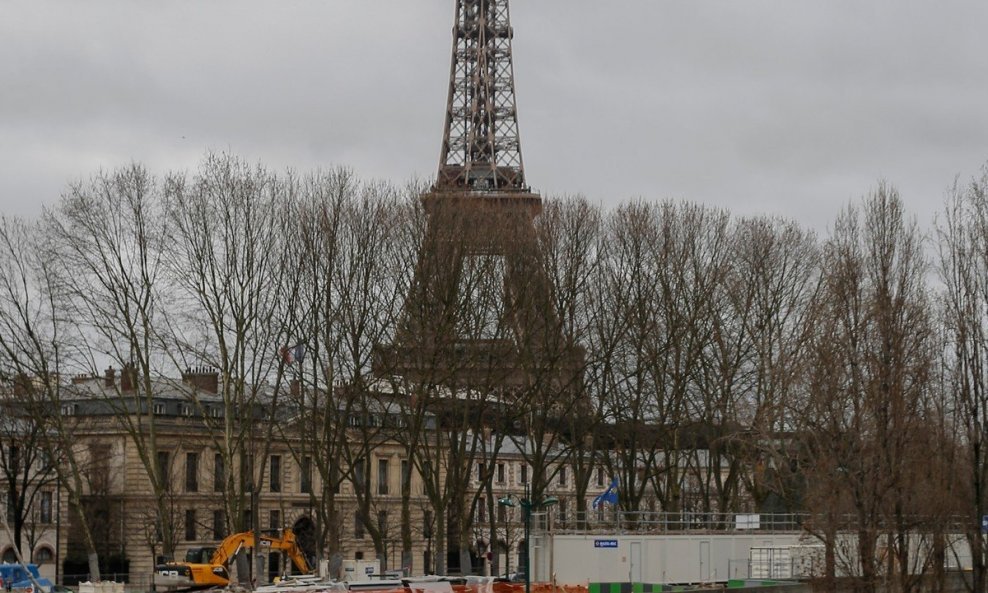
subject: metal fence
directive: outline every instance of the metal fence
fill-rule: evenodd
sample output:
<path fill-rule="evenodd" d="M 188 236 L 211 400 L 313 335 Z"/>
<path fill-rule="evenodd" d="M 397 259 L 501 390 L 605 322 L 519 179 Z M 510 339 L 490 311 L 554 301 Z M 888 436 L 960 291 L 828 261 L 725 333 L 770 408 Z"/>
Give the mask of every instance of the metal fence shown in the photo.
<path fill-rule="evenodd" d="M 551 528 L 558 533 L 667 533 L 755 531 L 762 532 L 788 532 L 801 531 L 808 515 L 799 513 L 776 514 L 679 512 L 619 511 L 609 509 L 605 511 L 594 511 L 564 515 L 555 514 L 552 519 Z"/>

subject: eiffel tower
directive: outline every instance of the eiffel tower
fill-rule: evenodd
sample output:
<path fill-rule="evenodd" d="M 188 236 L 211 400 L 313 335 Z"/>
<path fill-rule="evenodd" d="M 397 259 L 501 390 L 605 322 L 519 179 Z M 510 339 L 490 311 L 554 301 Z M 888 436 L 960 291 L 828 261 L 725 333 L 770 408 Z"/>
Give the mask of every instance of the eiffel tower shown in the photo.
<path fill-rule="evenodd" d="M 446 116 L 438 174 L 434 186 L 420 198 L 429 221 L 414 278 L 405 305 L 404 319 L 392 345 L 378 349 L 374 370 L 381 375 L 397 375 L 416 382 L 462 389 L 524 389 L 534 382 L 568 384 L 582 361 L 582 350 L 567 344 L 558 326 L 549 283 L 540 262 L 534 219 L 541 211 L 543 200 L 526 185 L 518 128 L 508 0 L 457 0 Z M 464 303 L 463 285 L 490 287 L 478 302 Z"/>

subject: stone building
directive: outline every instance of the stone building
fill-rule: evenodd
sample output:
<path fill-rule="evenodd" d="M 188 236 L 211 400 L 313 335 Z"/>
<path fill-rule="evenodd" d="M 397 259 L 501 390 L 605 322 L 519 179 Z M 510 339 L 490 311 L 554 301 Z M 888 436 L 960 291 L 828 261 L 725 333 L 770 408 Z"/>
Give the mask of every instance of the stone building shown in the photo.
<path fill-rule="evenodd" d="M 242 440 L 242 450 L 231 453 L 225 450 L 219 433 L 230 407 L 217 392 L 218 378 L 213 370 L 188 370 L 180 380 L 159 377 L 150 381 L 151 397 L 135 397 L 135 377 L 126 370 L 119 375 L 110 369 L 103 377 L 76 377 L 63 398 L 61 414 L 72 417 L 79 458 L 86 474 L 87 490 L 83 499 L 95 530 L 99 554 L 112 565 L 107 572 L 128 572 L 131 576 L 150 575 L 156 562 L 164 559 L 162 527 L 156 519 L 156 499 L 161 495 L 169 512 L 175 559 L 183 559 L 188 548 L 214 545 L 231 532 L 256 527 L 261 530 L 293 529 L 313 560 L 317 556 L 314 542 L 320 521 L 315 508 L 320 503 L 324 487 L 312 451 L 307 450 L 304 435 L 296 434 L 291 404 L 279 405 L 279 410 L 263 409 L 275 403 L 273 390 L 265 390 L 254 402 L 262 411 L 251 436 Z M 397 443 L 381 438 L 373 442 L 366 459 L 349 468 L 341 460 L 340 467 L 351 475 L 367 476 L 371 501 L 363 513 L 379 522 L 385 548 L 394 548 L 401 500 L 400 474 L 409 474 L 414 523 L 422 524 L 422 487 Z M 358 497 L 351 479 L 338 484 L 334 493 L 339 516 L 338 554 L 344 559 L 370 559 L 381 555 L 382 569 L 398 560 L 395 552 L 377 553 L 358 514 Z M 65 513 L 67 528 L 61 541 L 66 574 L 85 569 L 85 550 L 74 513 Z M 264 581 L 284 571 L 284 559 L 274 552 L 262 555 L 259 567 Z M 427 541 L 413 542 L 411 571 L 422 572 Z M 156 491 L 144 456 L 151 457 L 165 478 L 164 487 Z M 370 413 L 369 423 L 385 425 L 386 409 Z M 229 515 L 231 508 L 240 508 L 244 514 L 239 522 Z M 349 419 L 350 430 L 359 431 L 360 417 Z M 244 492 L 229 493 L 231 483 L 245 485 Z M 231 501 L 239 496 L 245 499 L 241 507 Z M 255 460 L 263 460 L 263 467 L 252 468 Z M 299 390 L 296 382 L 289 389 Z"/>

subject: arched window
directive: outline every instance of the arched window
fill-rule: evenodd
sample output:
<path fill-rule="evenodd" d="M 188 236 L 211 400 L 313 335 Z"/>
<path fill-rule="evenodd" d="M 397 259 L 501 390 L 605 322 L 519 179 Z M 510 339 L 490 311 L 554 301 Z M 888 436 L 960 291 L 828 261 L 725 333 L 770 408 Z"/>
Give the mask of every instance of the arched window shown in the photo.
<path fill-rule="evenodd" d="M 34 552 L 34 562 L 39 565 L 48 563 L 54 561 L 54 553 L 51 547 L 45 546 L 41 546 Z"/>
<path fill-rule="evenodd" d="M 16 563 L 17 561 L 15 552 L 13 548 L 8 546 L 4 551 L 2 557 L 2 561 L 5 563 Z"/>

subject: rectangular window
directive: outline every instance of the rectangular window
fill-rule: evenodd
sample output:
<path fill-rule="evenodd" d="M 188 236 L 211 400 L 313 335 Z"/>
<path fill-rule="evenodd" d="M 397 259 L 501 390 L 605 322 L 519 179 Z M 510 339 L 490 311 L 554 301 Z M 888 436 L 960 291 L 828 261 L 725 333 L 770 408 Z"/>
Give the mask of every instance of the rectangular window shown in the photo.
<path fill-rule="evenodd" d="M 222 454 L 218 453 L 214 455 L 214 492 L 223 492 L 225 489 L 225 462 Z"/>
<path fill-rule="evenodd" d="M 427 539 L 431 539 L 432 535 L 433 520 L 432 519 L 432 512 L 426 509 L 423 513 L 423 537 Z"/>
<path fill-rule="evenodd" d="M 600 487 L 604 486 L 604 472 L 603 468 L 599 467 L 596 470 L 596 486 Z"/>
<path fill-rule="evenodd" d="M 364 525 L 360 516 L 360 512 L 354 513 L 354 537 L 357 539 L 362 539 L 364 536 Z"/>
<path fill-rule="evenodd" d="M 477 522 L 482 524 L 486 522 L 487 515 L 486 514 L 486 501 L 485 497 L 481 497 L 478 499 Z"/>
<path fill-rule="evenodd" d="M 528 468 L 526 464 L 522 464 L 520 467 L 520 484 L 528 484 Z"/>
<path fill-rule="evenodd" d="M 567 485 L 567 473 L 566 468 L 567 467 L 563 466 L 559 468 L 558 475 L 558 480 L 559 486 L 564 487 Z"/>
<path fill-rule="evenodd" d="M 386 510 L 382 510 L 378 512 L 377 520 L 378 518 L 378 529 L 382 536 L 386 536 L 388 533 L 388 514 Z"/>
<path fill-rule="evenodd" d="M 502 505 L 498 505 L 498 521 L 504 524 L 507 520 L 507 513 L 508 507 Z"/>
<path fill-rule="evenodd" d="M 111 446 L 103 444 L 89 444 L 90 476 L 90 486 L 94 493 L 106 493 L 109 487 L 110 473 L 109 461 L 111 457 Z"/>
<path fill-rule="evenodd" d="M 166 407 L 164 403 L 153 403 L 153 415 L 164 415 L 166 412 Z"/>
<path fill-rule="evenodd" d="M 254 454 L 250 454 L 242 454 L 240 457 L 240 474 L 245 483 L 248 490 L 254 489 L 255 467 L 254 460 Z"/>
<path fill-rule="evenodd" d="M 170 475 L 169 452 L 165 451 L 159 451 L 157 454 L 157 467 L 161 481 L 161 486 L 164 491 L 170 491 Z"/>
<path fill-rule="evenodd" d="M 48 524 L 52 523 L 53 517 L 53 493 L 50 491 L 42 491 L 41 494 L 39 518 L 39 522 L 43 524 Z"/>
<path fill-rule="evenodd" d="M 270 492 L 281 492 L 281 455 L 270 455 Z"/>
<path fill-rule="evenodd" d="M 485 472 L 485 468 L 484 463 L 477 463 L 477 479 L 480 483 L 484 481 Z"/>
<path fill-rule="evenodd" d="M 185 467 L 186 471 L 185 482 L 185 488 L 186 492 L 198 492 L 198 466 L 199 454 L 194 452 L 190 452 L 186 454 L 186 462 Z"/>
<path fill-rule="evenodd" d="M 339 465 L 336 461 L 332 461 L 329 470 L 330 474 L 331 486 L 333 490 L 333 493 L 338 494 L 340 493 L 340 487 L 342 481 L 340 477 L 340 469 Z"/>
<path fill-rule="evenodd" d="M 389 492 L 388 460 L 384 459 L 379 459 L 378 470 L 378 494 L 387 495 Z"/>
<path fill-rule="evenodd" d="M 185 511 L 185 541 L 196 541 L 196 510 L 190 509 Z"/>
<path fill-rule="evenodd" d="M 213 540 L 220 541 L 226 537 L 225 514 L 224 510 L 213 510 Z"/>
<path fill-rule="evenodd" d="M 9 456 L 8 469 L 9 467 L 11 475 L 17 475 L 21 469 L 19 468 L 20 462 L 20 454 L 18 446 L 10 446 L 8 450 Z"/>
<path fill-rule="evenodd" d="M 303 493 L 312 493 L 312 460 L 310 456 L 304 456 L 301 461 L 300 476 L 300 491 Z"/>
<path fill-rule="evenodd" d="M 411 478 L 410 469 L 410 462 L 406 459 L 402 459 L 400 463 L 401 481 L 402 492 L 409 491 L 410 489 L 410 482 Z"/>
<path fill-rule="evenodd" d="M 505 464 L 502 462 L 497 464 L 497 482 L 501 484 L 505 483 Z"/>
<path fill-rule="evenodd" d="M 557 515 L 559 523 L 565 523 L 567 519 L 567 507 L 565 499 L 560 498 L 558 505 L 558 511 Z"/>
<path fill-rule="evenodd" d="M 361 459 L 355 462 L 353 470 L 354 474 L 354 484 L 355 488 L 363 489 L 365 482 L 364 461 L 365 460 Z"/>
<path fill-rule="evenodd" d="M 271 510 L 269 513 L 269 528 L 273 530 L 281 530 L 282 528 L 281 514 L 280 510 Z"/>

